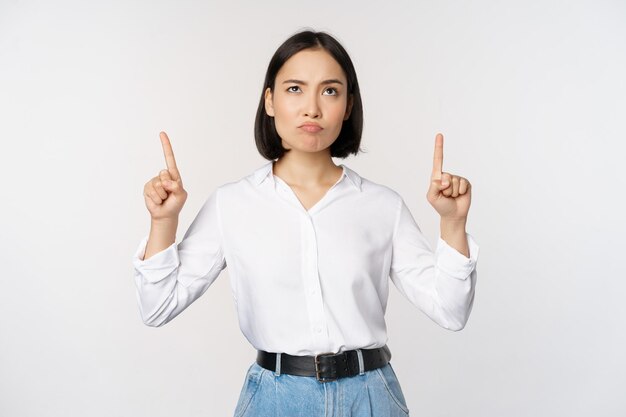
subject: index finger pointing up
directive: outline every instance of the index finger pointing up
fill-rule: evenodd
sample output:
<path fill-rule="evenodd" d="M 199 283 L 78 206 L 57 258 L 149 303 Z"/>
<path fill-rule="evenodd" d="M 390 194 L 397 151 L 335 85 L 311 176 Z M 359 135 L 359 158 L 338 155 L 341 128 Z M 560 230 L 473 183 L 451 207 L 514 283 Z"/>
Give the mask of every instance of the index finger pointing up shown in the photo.
<path fill-rule="evenodd" d="M 160 132 L 160 137 L 164 154 L 165 155 L 166 165 L 168 170 L 174 181 L 176 181 L 180 179 L 179 171 L 178 171 L 171 144 L 167 135 L 165 132 Z"/>
<path fill-rule="evenodd" d="M 439 133 L 436 135 L 434 156 L 433 163 L 433 168 L 431 178 L 434 179 L 441 179 L 443 162 L 443 135 Z"/>

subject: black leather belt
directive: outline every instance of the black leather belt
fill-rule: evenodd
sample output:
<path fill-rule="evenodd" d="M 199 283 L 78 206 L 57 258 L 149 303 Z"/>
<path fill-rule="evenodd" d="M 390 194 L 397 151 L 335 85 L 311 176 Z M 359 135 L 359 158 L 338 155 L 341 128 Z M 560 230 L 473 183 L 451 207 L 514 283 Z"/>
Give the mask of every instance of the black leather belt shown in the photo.
<path fill-rule="evenodd" d="M 295 356 L 284 353 L 281 354 L 280 373 L 302 376 L 315 376 L 318 381 L 323 382 L 333 381 L 339 378 L 358 375 L 360 371 L 358 354 L 356 349 L 339 353 L 325 353 L 312 356 Z M 364 372 L 385 366 L 391 360 L 391 353 L 387 345 L 380 348 L 370 349 L 361 349 L 363 360 L 363 364 Z M 256 361 L 261 367 L 276 372 L 276 353 L 269 352 L 258 350 Z"/>

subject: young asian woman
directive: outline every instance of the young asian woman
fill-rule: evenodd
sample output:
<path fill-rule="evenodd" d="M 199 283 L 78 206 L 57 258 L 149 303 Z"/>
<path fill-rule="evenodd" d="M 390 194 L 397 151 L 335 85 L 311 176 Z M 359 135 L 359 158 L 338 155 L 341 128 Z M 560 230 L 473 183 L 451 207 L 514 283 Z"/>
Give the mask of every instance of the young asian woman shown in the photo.
<path fill-rule="evenodd" d="M 144 185 L 144 198 L 152 219 L 150 234 L 142 239 L 133 259 L 140 312 L 145 325 L 158 326 L 166 324 L 202 295 L 227 266 L 241 330 L 258 354 L 247 371 L 234 416 L 408 416 L 407 401 L 390 361 L 385 322 L 389 278 L 404 296 L 437 324 L 454 332 L 464 328 L 471 312 L 475 293 L 478 244 L 465 230 L 471 198 L 471 185 L 466 178 L 443 171 L 443 135 L 436 135 L 430 185 L 425 197 L 441 217 L 437 248 L 433 252 L 401 196 L 391 188 L 366 179 L 344 164 L 335 165 L 333 158 L 345 158 L 359 153 L 363 122 L 363 110 L 356 72 L 347 51 L 335 38 L 324 32 L 302 31 L 290 37 L 275 52 L 268 67 L 256 117 L 254 133 L 257 149 L 267 162 L 239 180 L 217 187 L 207 199 L 179 244 L 174 243 L 179 215 L 187 197 L 168 136 L 160 133 L 167 167 Z"/>

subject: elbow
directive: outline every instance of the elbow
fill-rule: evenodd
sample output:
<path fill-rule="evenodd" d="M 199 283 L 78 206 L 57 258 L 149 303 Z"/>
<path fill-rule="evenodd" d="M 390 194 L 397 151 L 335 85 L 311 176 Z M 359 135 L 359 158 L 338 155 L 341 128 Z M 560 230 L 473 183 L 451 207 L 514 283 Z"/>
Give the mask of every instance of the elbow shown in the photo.
<path fill-rule="evenodd" d="M 453 313 L 447 310 L 440 309 L 437 315 L 431 316 L 431 319 L 442 328 L 451 331 L 456 332 L 460 331 L 464 329 L 466 325 L 468 320 L 469 314 L 464 314 L 460 312 Z"/>
<path fill-rule="evenodd" d="M 444 316 L 444 323 L 443 327 L 448 330 L 455 332 L 461 331 L 465 328 L 468 321 L 472 309 L 471 305 L 464 308 L 458 309 L 455 311 L 445 311 Z"/>
<path fill-rule="evenodd" d="M 165 323 L 166 322 L 160 321 L 151 320 L 147 319 L 143 319 L 143 322 L 146 326 L 151 327 L 162 327 Z"/>
<path fill-rule="evenodd" d="M 147 314 L 140 308 L 141 318 L 144 324 L 149 327 L 161 327 L 171 320 L 171 318 L 165 315 L 159 314 Z"/>
<path fill-rule="evenodd" d="M 441 308 L 440 312 L 442 316 L 444 325 L 443 327 L 451 331 L 457 332 L 463 330 L 466 326 L 473 308 L 474 300 L 474 292 L 473 288 L 470 288 L 465 297 L 456 303 L 441 303 Z"/>
<path fill-rule="evenodd" d="M 456 321 L 450 322 L 445 326 L 444 327 L 448 330 L 452 331 L 453 332 L 457 332 L 462 330 L 466 327 L 467 320 L 464 320 L 460 321 Z"/>
<path fill-rule="evenodd" d="M 144 324 L 149 327 L 161 327 L 173 319 L 175 315 L 174 311 L 177 305 L 176 296 L 176 291 L 169 293 L 164 300 L 152 294 L 143 293 L 137 289 L 137 297 L 139 314 Z"/>
<path fill-rule="evenodd" d="M 142 320 L 144 324 L 145 325 L 149 327 L 161 327 L 168 323 L 173 317 L 169 316 L 155 315 L 150 316 L 146 316 L 142 315 Z"/>

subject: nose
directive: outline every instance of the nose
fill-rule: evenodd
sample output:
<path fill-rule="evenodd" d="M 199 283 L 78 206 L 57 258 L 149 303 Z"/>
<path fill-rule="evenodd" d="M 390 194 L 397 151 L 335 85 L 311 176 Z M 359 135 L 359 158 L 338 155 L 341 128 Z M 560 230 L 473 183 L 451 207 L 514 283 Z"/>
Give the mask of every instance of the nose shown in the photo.
<path fill-rule="evenodd" d="M 319 104 L 317 95 L 313 94 L 312 94 L 310 98 L 306 101 L 304 116 L 314 118 L 318 118 L 321 116 L 321 112 Z"/>

